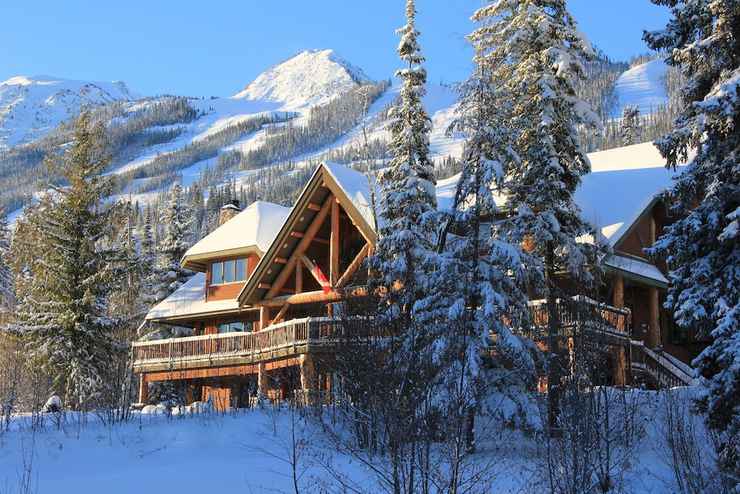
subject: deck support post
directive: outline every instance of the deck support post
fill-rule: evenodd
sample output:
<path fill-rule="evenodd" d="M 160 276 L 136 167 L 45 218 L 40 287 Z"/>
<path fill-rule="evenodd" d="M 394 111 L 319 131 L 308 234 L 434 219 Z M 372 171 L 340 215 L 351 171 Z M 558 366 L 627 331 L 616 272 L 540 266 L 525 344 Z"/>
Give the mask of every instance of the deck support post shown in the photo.
<path fill-rule="evenodd" d="M 262 398 L 267 397 L 268 393 L 268 387 L 266 369 L 264 363 L 258 363 L 258 376 L 257 383 L 258 393 Z"/>
<path fill-rule="evenodd" d="M 630 382 L 628 358 L 626 348 L 623 346 L 619 345 L 614 349 L 613 358 L 613 385 L 620 387 L 626 386 Z"/>
<path fill-rule="evenodd" d="M 300 357 L 300 378 L 301 388 L 304 398 L 306 404 L 313 404 L 313 396 L 317 388 L 315 365 L 313 358 L 310 354 L 302 354 Z"/>
<path fill-rule="evenodd" d="M 613 292 L 613 306 L 617 308 L 624 308 L 624 276 L 617 274 L 614 279 Z"/>
<path fill-rule="evenodd" d="M 654 348 L 660 346 L 662 342 L 661 337 L 659 314 L 659 292 L 657 287 L 650 287 L 648 292 L 649 312 L 649 327 L 646 342 L 649 348 Z"/>
<path fill-rule="evenodd" d="M 141 373 L 139 377 L 138 404 L 146 404 L 148 401 L 148 382 L 145 373 Z"/>

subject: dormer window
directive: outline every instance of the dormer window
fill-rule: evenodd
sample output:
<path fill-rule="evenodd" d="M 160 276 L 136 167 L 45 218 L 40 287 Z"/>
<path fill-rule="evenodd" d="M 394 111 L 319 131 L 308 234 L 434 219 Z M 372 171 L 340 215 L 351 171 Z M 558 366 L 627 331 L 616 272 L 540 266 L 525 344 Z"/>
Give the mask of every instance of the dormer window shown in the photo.
<path fill-rule="evenodd" d="M 215 285 L 245 281 L 247 276 L 247 262 L 246 258 L 240 258 L 212 263 L 211 266 L 211 285 Z"/>

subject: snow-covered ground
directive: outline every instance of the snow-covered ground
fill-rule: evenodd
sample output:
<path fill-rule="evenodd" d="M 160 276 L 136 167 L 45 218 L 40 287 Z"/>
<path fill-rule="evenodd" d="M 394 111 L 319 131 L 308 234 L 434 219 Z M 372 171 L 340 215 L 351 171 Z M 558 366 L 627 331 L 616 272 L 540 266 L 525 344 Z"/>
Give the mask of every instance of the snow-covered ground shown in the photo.
<path fill-rule="evenodd" d="M 292 450 L 291 431 L 295 431 L 298 448 L 299 487 L 303 490 L 341 492 L 324 465 L 330 464 L 363 492 L 380 492 L 371 471 L 355 458 L 338 453 L 313 419 L 307 421 L 287 409 L 268 409 L 176 416 L 135 414 L 129 423 L 105 426 L 92 413 L 83 424 L 79 415 L 69 414 L 59 428 L 48 415 L 43 429 L 35 432 L 29 426 L 30 417 L 15 417 L 10 432 L 0 434 L 0 492 L 14 492 L 29 464 L 33 492 L 62 494 L 84 492 L 104 492 L 108 494 L 143 492 L 201 493 L 221 490 L 225 492 L 293 492 L 289 458 Z M 481 437 L 475 461 L 482 465 L 495 465 L 490 471 L 492 493 L 547 493 L 543 475 L 544 440 L 537 435 L 501 428 Z M 645 424 L 645 432 L 626 461 L 621 489 L 614 492 L 664 494 L 676 491 L 664 439 L 663 393 L 631 392 L 630 399 L 640 399 L 636 424 Z M 685 401 L 687 390 L 675 390 L 673 395 Z"/>
<path fill-rule="evenodd" d="M 614 117 L 618 118 L 622 116 L 624 108 L 628 106 L 637 106 L 643 115 L 649 114 L 669 102 L 664 81 L 667 69 L 667 65 L 660 59 L 638 65 L 622 73 L 615 83 L 615 90 L 618 100 L 614 113 Z"/>

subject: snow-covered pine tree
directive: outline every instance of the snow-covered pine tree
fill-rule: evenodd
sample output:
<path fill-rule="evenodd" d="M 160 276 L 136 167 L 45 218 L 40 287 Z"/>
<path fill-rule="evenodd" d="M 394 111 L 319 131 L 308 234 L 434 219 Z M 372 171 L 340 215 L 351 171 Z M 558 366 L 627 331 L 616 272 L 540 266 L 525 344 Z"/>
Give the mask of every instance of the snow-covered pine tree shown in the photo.
<path fill-rule="evenodd" d="M 435 182 L 432 163 L 429 158 L 429 136 L 431 122 L 422 104 L 422 97 L 425 92 L 426 72 L 422 65 L 424 60 L 417 39 L 419 34 L 415 27 L 415 9 L 413 0 L 408 0 L 406 4 L 407 24 L 398 30 L 401 40 L 398 47 L 398 53 L 407 66 L 395 73 L 402 81 L 399 104 L 392 109 L 390 126 L 391 134 L 390 153 L 392 157 L 388 167 L 379 176 L 380 194 L 380 232 L 376 253 L 371 260 L 371 266 L 379 276 L 378 283 L 387 289 L 383 307 L 384 316 L 390 318 L 412 318 L 414 304 L 425 296 L 429 262 L 433 258 L 435 230 L 432 220 L 436 209 Z"/>
<path fill-rule="evenodd" d="M 164 229 L 164 234 L 158 246 L 159 259 L 154 273 L 155 279 L 152 285 L 152 294 L 149 301 L 154 304 L 162 300 L 179 288 L 193 273 L 182 268 L 179 261 L 190 246 L 192 218 L 183 199 L 182 188 L 179 183 L 175 183 L 170 190 L 167 206 L 163 210 L 159 220 Z"/>
<path fill-rule="evenodd" d="M 668 197 L 673 212 L 679 219 L 667 228 L 652 252 L 667 257 L 670 283 L 666 306 L 672 310 L 677 324 L 686 329 L 693 328 L 711 339 L 711 344 L 693 361 L 703 379 L 704 394 L 699 403 L 707 413 L 708 424 L 723 436 L 721 455 L 726 472 L 735 476 L 735 489 L 740 492 L 737 476 L 740 472 L 740 67 L 740 3 L 736 0 L 717 1 L 701 0 L 686 1 L 652 0 L 655 4 L 671 6 L 673 16 L 664 30 L 645 34 L 645 39 L 652 48 L 667 51 L 667 64 L 681 68 L 687 82 L 683 88 L 684 108 L 675 122 L 675 130 L 655 143 L 671 168 L 688 161 L 686 168 L 678 177 Z"/>
<path fill-rule="evenodd" d="M 10 266 L 10 233 L 7 223 L 7 217 L 3 208 L 0 206 L 0 312 L 10 309 L 14 303 L 13 278 Z"/>
<path fill-rule="evenodd" d="M 153 233 L 152 216 L 151 209 L 147 206 L 140 232 L 141 244 L 141 275 L 144 280 L 150 279 L 156 265 L 156 248 Z"/>
<path fill-rule="evenodd" d="M 142 270 L 141 265 L 143 258 L 139 253 L 139 248 L 138 241 L 134 227 L 134 210 L 130 201 L 123 204 L 121 208 L 121 224 L 117 240 L 116 248 L 120 251 L 120 268 L 123 274 L 123 282 L 117 291 L 117 303 L 132 309 L 140 298 L 140 287 Z"/>
<path fill-rule="evenodd" d="M 620 124 L 620 133 L 623 145 L 627 146 L 638 143 L 640 136 L 640 116 L 639 107 L 630 105 L 624 108 L 622 118 Z"/>
<path fill-rule="evenodd" d="M 598 117 L 575 94 L 575 81 L 583 77 L 583 62 L 591 57 L 590 47 L 580 36 L 563 0 L 497 0 L 478 10 L 472 18 L 483 25 L 477 32 L 476 38 L 486 37 L 489 78 L 501 86 L 491 104 L 502 110 L 502 119 L 512 130 L 511 153 L 518 157 L 507 166 L 503 189 L 511 214 L 500 230 L 504 240 L 516 245 L 525 244 L 529 251 L 530 266 L 543 282 L 536 289 L 547 301 L 550 362 L 548 379 L 549 423 L 551 430 L 556 430 L 561 374 L 559 342 L 560 330 L 556 299 L 564 295 L 558 287 L 555 274 L 563 270 L 580 283 L 589 283 L 592 278 L 588 271 L 590 249 L 575 239 L 590 233 L 591 229 L 581 218 L 573 197 L 582 177 L 590 171 L 590 163 L 579 142 L 578 128 L 599 128 Z"/>
<path fill-rule="evenodd" d="M 110 195 L 112 179 L 101 175 L 108 163 L 105 147 L 105 128 L 91 123 L 89 114 L 83 113 L 76 122 L 73 141 L 60 159 L 50 157 L 49 164 L 69 185 L 52 187 L 52 191 L 44 195 L 37 206 L 27 207 L 25 217 L 20 221 L 18 244 L 13 251 L 21 253 L 16 274 L 19 281 L 17 319 L 12 327 L 25 338 L 30 358 L 36 359 L 53 379 L 55 390 L 64 396 L 64 405 L 79 408 L 94 405 L 98 393 L 105 387 L 107 367 L 111 357 L 119 349 L 111 334 L 118 321 L 107 313 L 109 296 L 120 275 L 116 266 L 120 254 L 108 246 L 113 235 L 112 225 L 117 205 L 106 205 L 103 200 Z"/>
<path fill-rule="evenodd" d="M 394 472 L 394 487 L 401 491 L 414 490 L 402 483 L 418 476 L 419 463 L 415 461 L 419 441 L 430 431 L 424 430 L 433 369 L 429 362 L 435 331 L 422 323 L 427 319 L 420 304 L 432 288 L 431 273 L 436 269 L 435 234 L 436 198 L 433 164 L 429 158 L 429 134 L 431 122 L 422 104 L 426 79 L 415 23 L 416 12 L 413 0 L 407 0 L 406 5 L 407 24 L 397 31 L 401 38 L 398 47 L 399 56 L 406 66 L 395 73 L 402 81 L 398 105 L 392 109 L 390 125 L 391 137 L 389 166 L 379 176 L 379 235 L 375 254 L 368 260 L 372 275 L 369 284 L 373 293 L 382 293 L 374 313 L 376 325 L 399 336 L 380 345 L 390 345 L 382 351 L 384 364 L 378 371 L 384 378 L 388 394 L 384 401 L 394 401 L 394 412 L 384 417 L 383 432 Z"/>

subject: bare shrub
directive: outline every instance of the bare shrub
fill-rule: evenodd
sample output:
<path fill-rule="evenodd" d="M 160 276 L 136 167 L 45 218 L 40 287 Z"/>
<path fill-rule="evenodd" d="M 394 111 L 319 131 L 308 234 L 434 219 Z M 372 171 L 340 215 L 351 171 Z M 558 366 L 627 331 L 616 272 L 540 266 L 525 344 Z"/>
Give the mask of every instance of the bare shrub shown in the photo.
<path fill-rule="evenodd" d="M 706 427 L 702 417 L 694 413 L 691 407 L 690 389 L 671 389 L 662 394 L 662 437 L 665 442 L 666 462 L 671 468 L 675 483 L 674 488 L 681 494 L 718 494 L 726 492 L 722 484 L 722 477 L 719 466 L 719 459 L 716 453 L 719 439 L 716 433 Z"/>

